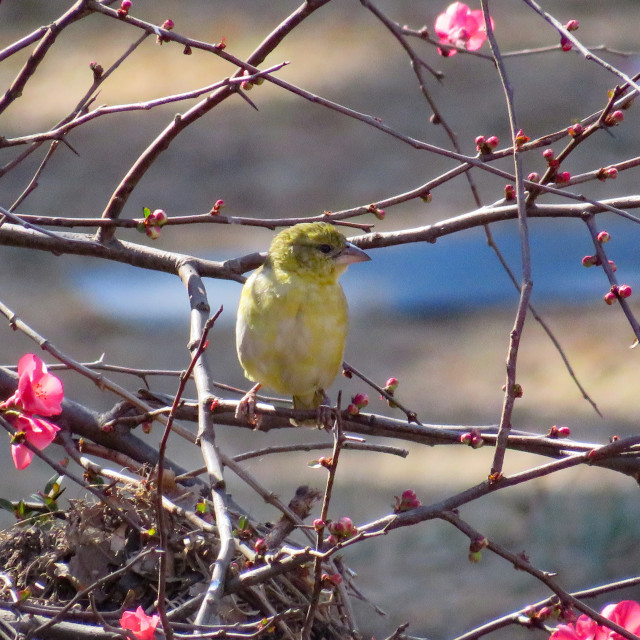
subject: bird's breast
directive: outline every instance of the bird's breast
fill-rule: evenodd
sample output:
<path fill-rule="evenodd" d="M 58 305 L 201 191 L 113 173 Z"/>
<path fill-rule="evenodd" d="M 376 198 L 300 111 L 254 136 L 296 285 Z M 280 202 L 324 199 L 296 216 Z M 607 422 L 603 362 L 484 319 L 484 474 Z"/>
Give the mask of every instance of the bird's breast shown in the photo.
<path fill-rule="evenodd" d="M 347 302 L 339 283 L 319 284 L 292 277 L 281 283 L 263 272 L 254 274 L 245 284 L 238 313 L 237 339 L 240 361 L 249 377 L 266 385 L 281 393 L 300 394 L 329 386 L 339 371 L 348 328 Z"/>

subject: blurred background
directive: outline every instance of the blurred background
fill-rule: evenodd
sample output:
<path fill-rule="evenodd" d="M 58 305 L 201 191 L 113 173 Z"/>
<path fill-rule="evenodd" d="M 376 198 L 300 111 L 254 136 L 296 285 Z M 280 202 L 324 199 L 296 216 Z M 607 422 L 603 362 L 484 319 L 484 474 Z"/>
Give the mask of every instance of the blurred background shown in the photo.
<path fill-rule="evenodd" d="M 179 136 L 139 183 L 122 215 L 140 218 L 143 207 L 165 209 L 170 216 L 208 212 L 218 198 L 227 202 L 223 214 L 264 218 L 310 215 L 367 204 L 416 188 L 456 165 L 452 161 L 417 150 L 364 125 L 265 83 L 250 92 L 258 112 L 237 96 L 225 102 Z M 371 251 L 372 262 L 352 267 L 343 278 L 353 316 L 345 359 L 381 384 L 392 374 L 400 379 L 399 397 L 427 423 L 485 425 L 499 422 L 509 334 L 518 296 L 478 229 L 422 244 Z M 532 220 L 533 303 L 559 340 L 576 373 L 604 416 L 600 418 L 582 397 L 546 334 L 530 316 L 521 345 L 517 375 L 525 394 L 517 403 L 513 427 L 544 434 L 552 424 L 568 424 L 577 440 L 599 442 L 636 431 L 639 408 L 637 351 L 628 350 L 634 337 L 620 309 L 601 302 L 609 286 L 601 269 L 584 270 L 580 259 L 594 250 L 585 226 L 578 221 Z M 97 360 L 138 368 L 183 369 L 188 362 L 189 301 L 178 278 L 96 260 L 0 247 L 0 298 L 25 321 L 78 361 Z M 479 567 L 467 563 L 468 542 L 444 524 L 428 523 L 349 549 L 344 558 L 359 574 L 362 591 L 389 614 L 381 618 L 364 603 L 358 612 L 365 635 L 383 637 L 405 621 L 413 634 L 443 639 L 548 595 L 541 585 L 486 553 Z M 630 575 L 639 560 L 637 523 L 640 513 L 634 481 L 588 468 L 567 471 L 464 507 L 462 516 L 514 552 L 525 550 L 539 568 L 558 572 L 565 588 L 577 589 Z M 307 90 L 384 121 L 402 133 L 449 149 L 443 129 L 428 122 L 430 113 L 404 52 L 376 18 L 359 3 L 334 0 L 298 27 L 264 63 L 291 62 L 278 76 Z M 67 136 L 77 155 L 62 145 L 17 212 L 74 217 L 98 216 L 132 163 L 188 102 L 98 119 Z M 365 523 L 389 512 L 394 496 L 411 487 L 425 504 L 486 479 L 493 451 L 411 446 L 408 460 L 345 453 L 331 515 Z M 91 83 L 90 61 L 109 67 L 140 34 L 129 26 L 96 14 L 65 29 L 22 94 L 0 118 L 0 135 L 9 137 L 47 130 L 74 108 Z M 506 58 L 520 125 L 531 138 L 561 129 L 603 107 L 618 79 L 577 53 L 556 51 Z M 465 55 L 441 58 L 432 45 L 411 42 L 444 79 L 428 78 L 428 88 L 467 154 L 474 154 L 476 135 L 497 135 L 504 147 L 509 136 L 502 89 L 490 61 Z M 213 43 L 225 38 L 229 52 L 244 59 L 299 3 L 286 1 L 133 0 L 132 15 L 158 25 L 172 17 L 178 33 Z M 150 37 L 101 88 L 95 105 L 138 102 L 205 86 L 234 73 L 228 63 L 196 50 L 188 57 L 173 43 L 159 46 Z M 556 0 L 544 4 L 560 20 L 579 19 L 578 38 L 587 46 L 608 46 L 598 54 L 630 75 L 640 71 L 637 1 L 592 2 Z M 209 225 L 165 228 L 156 242 L 132 231 L 120 231 L 119 238 L 219 261 L 267 248 L 273 234 L 268 229 Z M 435 189 L 431 204 L 414 201 L 389 209 L 383 222 L 370 217 L 377 231 L 417 228 L 476 208 L 463 176 Z M 491 0 L 490 6 L 503 52 L 558 45 L 558 34 L 522 2 Z M 632 107 L 620 127 L 591 137 L 562 167 L 574 175 L 640 155 L 638 116 Z M 211 308 L 224 307 L 209 353 L 217 381 L 247 386 L 235 356 L 233 329 L 239 284 L 207 280 Z M 57 18 L 72 4 L 61 0 L 5 0 L 0 7 L 0 49 Z M 280 459 L 269 456 L 246 463 L 247 468 L 287 501 L 300 483 L 323 486 L 324 473 L 308 468 L 309 453 Z M 619 280 L 640 291 L 639 228 L 609 214 L 598 216 L 598 225 L 613 237 L 605 249 L 617 265 Z M 263 434 L 220 427 L 219 443 L 230 454 L 282 442 L 330 440 L 324 433 L 287 431 Z M 398 24 L 430 29 L 447 4 L 433 1 L 381 0 L 374 4 Z M 40 488 L 51 472 L 35 462 L 26 474 L 14 471 L 7 448 L 0 448 L 1 498 L 19 499 Z M 25 189 L 45 155 L 44 147 L 0 179 L 0 204 L 8 208 Z M 637 169 L 610 181 L 579 184 L 570 190 L 596 199 L 637 193 Z M 99 410 L 109 409 L 117 400 L 77 376 L 63 375 L 68 397 Z M 0 327 L 0 364 L 13 364 L 35 344 L 3 323 Z M 515 272 L 520 273 L 520 247 L 515 223 L 493 225 L 494 236 Z M 278 517 L 231 476 L 231 493 L 263 520 Z M 31 46 L 0 63 L 0 86 L 4 92 L 31 52 Z M 487 204 L 502 198 L 504 180 L 474 172 L 482 199 Z M 187 467 L 193 464 L 194 449 L 174 437 L 170 456 Z M 507 473 L 541 463 L 540 459 L 509 452 Z M 354 380 L 339 379 L 333 390 L 347 396 L 367 389 Z M 525 172 L 545 170 L 540 152 L 524 156 Z M 157 378 L 153 389 L 174 393 L 177 381 Z M 372 395 L 371 411 L 400 417 Z M 0 167 L 10 162 L 20 150 L 0 148 Z M 123 376 L 112 377 L 134 391 L 138 382 Z"/>

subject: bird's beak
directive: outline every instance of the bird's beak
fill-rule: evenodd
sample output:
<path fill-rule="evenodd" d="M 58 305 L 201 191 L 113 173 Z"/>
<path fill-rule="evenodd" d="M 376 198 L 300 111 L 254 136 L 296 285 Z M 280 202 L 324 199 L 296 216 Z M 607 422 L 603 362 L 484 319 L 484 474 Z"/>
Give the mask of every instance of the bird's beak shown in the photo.
<path fill-rule="evenodd" d="M 335 262 L 338 264 L 342 264 L 347 265 L 352 263 L 368 261 L 371 260 L 369 255 L 351 243 L 347 242 L 345 249 L 336 257 Z"/>

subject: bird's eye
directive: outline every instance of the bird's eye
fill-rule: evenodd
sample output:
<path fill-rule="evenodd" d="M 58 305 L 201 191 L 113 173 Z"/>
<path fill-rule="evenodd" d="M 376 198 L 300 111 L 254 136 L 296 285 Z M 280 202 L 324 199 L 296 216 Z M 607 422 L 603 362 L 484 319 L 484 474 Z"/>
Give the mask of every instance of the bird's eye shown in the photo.
<path fill-rule="evenodd" d="M 322 244 L 317 247 L 323 254 L 328 254 L 332 251 L 333 247 L 329 244 Z"/>

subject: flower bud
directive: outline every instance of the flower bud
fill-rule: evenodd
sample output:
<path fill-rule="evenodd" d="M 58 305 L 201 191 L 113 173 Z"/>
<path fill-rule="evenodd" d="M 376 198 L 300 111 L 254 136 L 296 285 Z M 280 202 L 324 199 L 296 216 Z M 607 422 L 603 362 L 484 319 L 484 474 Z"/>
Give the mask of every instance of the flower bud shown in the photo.
<path fill-rule="evenodd" d="M 556 182 L 559 183 L 565 183 L 570 181 L 571 177 L 571 176 L 570 172 L 566 171 L 562 172 L 558 172 L 556 176 Z"/>
<path fill-rule="evenodd" d="M 172 19 L 168 19 L 163 22 L 162 27 L 163 29 L 167 30 L 171 30 L 174 28 L 175 24 L 173 20 Z"/>
<path fill-rule="evenodd" d="M 347 406 L 347 410 L 348 414 L 354 416 L 359 414 L 359 410 L 358 406 L 353 403 L 351 403 Z"/>
<path fill-rule="evenodd" d="M 611 179 L 616 179 L 618 176 L 618 169 L 615 167 L 609 167 L 605 169 L 606 178 Z"/>
<path fill-rule="evenodd" d="M 401 497 L 395 496 L 394 512 L 397 513 L 403 512 L 419 507 L 421 503 L 416 496 L 415 491 L 408 489 L 402 493 Z"/>
<path fill-rule="evenodd" d="M 487 155 L 492 153 L 495 148 L 499 145 L 499 140 L 497 136 L 490 136 L 489 138 L 485 138 L 485 136 L 479 136 L 475 138 L 476 147 L 477 151 L 482 155 Z"/>
<path fill-rule="evenodd" d="M 610 267 L 612 272 L 614 273 L 617 271 L 617 267 L 614 261 L 610 260 L 608 260 L 608 263 Z"/>
<path fill-rule="evenodd" d="M 337 521 L 332 521 L 328 523 L 327 527 L 330 533 L 337 541 L 349 539 L 357 533 L 357 529 L 350 518 L 344 517 Z"/>
<path fill-rule="evenodd" d="M 102 66 L 97 62 L 93 61 L 89 63 L 89 66 L 93 73 L 95 81 L 101 78 L 103 74 L 104 70 Z"/>
<path fill-rule="evenodd" d="M 222 200 L 220 199 L 215 202 L 213 207 L 211 211 L 210 210 L 210 215 L 219 215 L 221 209 L 224 208 L 225 204 L 226 203 Z"/>
<path fill-rule="evenodd" d="M 597 261 L 597 257 L 592 255 L 585 255 L 582 260 L 582 264 L 583 266 L 588 268 L 592 266 L 595 266 Z"/>
<path fill-rule="evenodd" d="M 548 161 L 554 158 L 556 156 L 553 150 L 554 149 L 548 148 L 544 150 L 542 154 L 544 159 Z"/>
<path fill-rule="evenodd" d="M 537 619 L 543 621 L 551 617 L 553 613 L 553 611 L 550 607 L 546 606 L 542 606 L 539 610 L 537 614 Z"/>
<path fill-rule="evenodd" d="M 340 519 L 340 523 L 343 525 L 345 534 L 350 537 L 354 535 L 357 531 L 357 529 L 350 518 L 345 516 Z"/>
<path fill-rule="evenodd" d="M 326 586 L 332 586 L 341 584 L 342 580 L 342 576 L 338 572 L 330 574 L 323 573 L 321 577 L 322 583 Z"/>
<path fill-rule="evenodd" d="M 617 299 L 615 293 L 612 291 L 608 291 L 604 296 L 604 301 L 609 305 L 613 305 Z"/>
<path fill-rule="evenodd" d="M 516 132 L 515 140 L 515 144 L 517 148 L 521 147 L 525 143 L 530 141 L 530 137 L 524 134 L 523 130 L 521 129 Z"/>
<path fill-rule="evenodd" d="M 153 240 L 157 239 L 160 235 L 160 228 L 155 226 L 147 226 L 145 230 L 146 236 Z"/>
<path fill-rule="evenodd" d="M 156 210 L 152 212 L 148 218 L 150 222 L 159 227 L 161 227 L 165 225 L 168 219 L 168 216 L 164 210 L 160 209 L 156 209 Z"/>
<path fill-rule="evenodd" d="M 484 441 L 481 435 L 481 432 L 477 429 L 472 429 L 471 431 L 463 434 L 459 438 L 461 443 L 469 446 L 474 449 L 480 448 L 484 446 Z"/>
<path fill-rule="evenodd" d="M 570 32 L 578 30 L 579 26 L 579 21 L 574 19 L 572 19 L 567 22 L 564 26 L 566 30 Z"/>
<path fill-rule="evenodd" d="M 505 185 L 504 190 L 505 198 L 507 201 L 511 201 L 516 199 L 516 195 L 515 188 L 513 185 L 507 184 L 509 185 Z"/>
<path fill-rule="evenodd" d="M 540 181 L 540 175 L 536 172 L 532 172 L 527 176 L 527 180 L 531 182 L 539 183 Z"/>
<path fill-rule="evenodd" d="M 131 0 L 122 0 L 120 7 L 117 11 L 118 17 L 123 18 L 127 16 L 132 4 Z"/>
<path fill-rule="evenodd" d="M 569 427 L 553 425 L 547 433 L 547 437 L 552 439 L 568 437 L 571 432 Z"/>
<path fill-rule="evenodd" d="M 388 392 L 393 391 L 394 391 L 398 388 L 399 384 L 399 383 L 398 379 L 394 377 L 391 377 L 387 379 L 384 389 Z"/>
<path fill-rule="evenodd" d="M 470 543 L 470 551 L 479 551 L 483 549 L 488 547 L 489 543 L 488 539 L 484 536 L 479 536 Z"/>
<path fill-rule="evenodd" d="M 601 243 L 606 243 L 610 241 L 610 234 L 606 231 L 600 231 L 597 236 L 597 240 Z"/>
<path fill-rule="evenodd" d="M 629 285 L 623 284 L 625 285 L 620 285 L 618 288 L 618 295 L 622 298 L 626 298 L 630 297 L 632 293 L 632 289 Z"/>
<path fill-rule="evenodd" d="M 616 110 L 608 115 L 605 119 L 605 123 L 610 126 L 615 126 L 621 123 L 624 119 L 624 113 L 620 110 Z"/>
<path fill-rule="evenodd" d="M 563 35 L 561 35 L 561 39 L 560 43 L 562 51 L 567 52 L 571 50 L 572 48 L 572 42 Z"/>
<path fill-rule="evenodd" d="M 469 561 L 475 564 L 479 563 L 482 559 L 482 555 L 481 551 L 477 551 L 473 552 L 469 551 L 468 557 Z"/>
<path fill-rule="evenodd" d="M 568 132 L 570 136 L 575 137 L 573 138 L 577 137 L 583 133 L 584 129 L 581 123 L 575 123 L 568 128 Z"/>
<path fill-rule="evenodd" d="M 369 396 L 365 393 L 358 393 L 352 397 L 352 403 L 356 405 L 360 409 L 366 407 L 369 403 Z"/>

